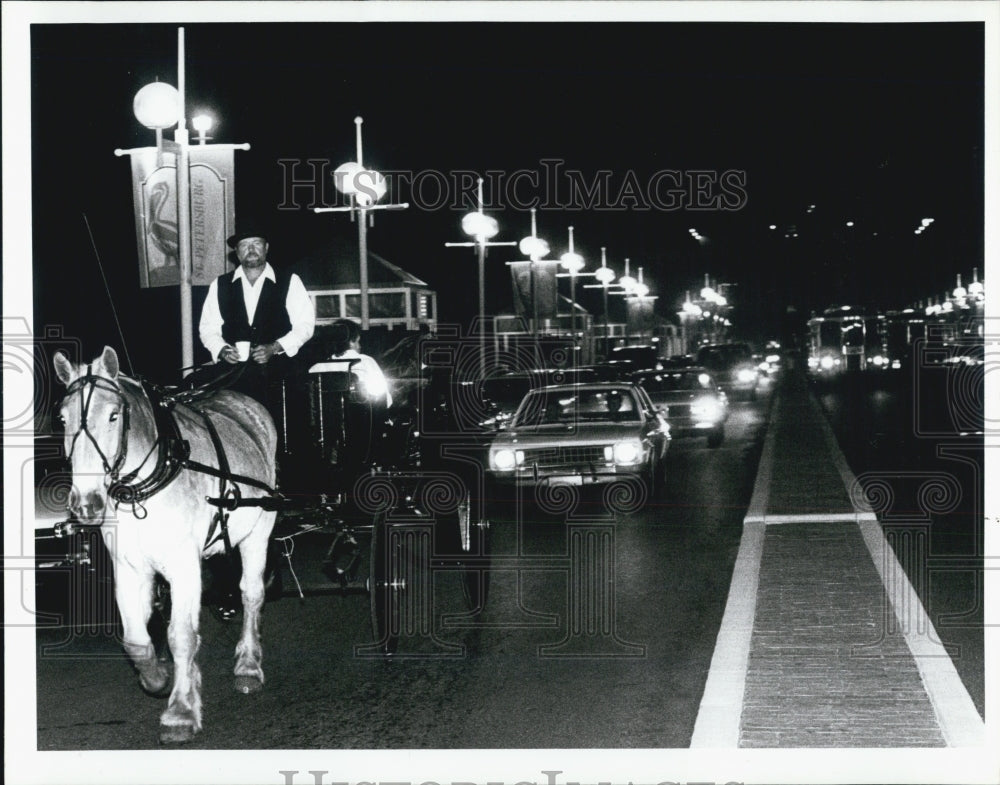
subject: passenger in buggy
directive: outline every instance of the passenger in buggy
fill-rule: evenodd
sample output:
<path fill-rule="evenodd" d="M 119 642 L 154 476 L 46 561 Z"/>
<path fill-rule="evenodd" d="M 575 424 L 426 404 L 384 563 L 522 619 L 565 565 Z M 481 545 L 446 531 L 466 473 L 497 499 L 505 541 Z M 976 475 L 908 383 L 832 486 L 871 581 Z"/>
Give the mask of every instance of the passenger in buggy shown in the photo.
<path fill-rule="evenodd" d="M 340 319 L 333 324 L 329 343 L 332 353 L 325 366 L 340 367 L 342 373 L 351 375 L 350 393 L 346 396 L 343 412 L 343 450 L 326 456 L 327 461 L 336 465 L 343 476 L 347 478 L 381 462 L 381 452 L 387 409 L 392 406 L 393 400 L 387 380 L 378 362 L 369 355 L 361 353 L 361 332 L 357 323 L 348 319 Z"/>
<path fill-rule="evenodd" d="M 363 393 L 371 399 L 380 402 L 384 395 L 386 408 L 392 406 L 393 401 L 387 381 L 377 361 L 369 355 L 360 353 L 361 333 L 359 326 L 353 321 L 348 319 L 341 319 L 334 324 L 332 338 L 333 342 L 331 360 L 337 361 L 359 360 L 350 367 L 351 372 L 357 374 L 359 383 L 363 386 Z"/>

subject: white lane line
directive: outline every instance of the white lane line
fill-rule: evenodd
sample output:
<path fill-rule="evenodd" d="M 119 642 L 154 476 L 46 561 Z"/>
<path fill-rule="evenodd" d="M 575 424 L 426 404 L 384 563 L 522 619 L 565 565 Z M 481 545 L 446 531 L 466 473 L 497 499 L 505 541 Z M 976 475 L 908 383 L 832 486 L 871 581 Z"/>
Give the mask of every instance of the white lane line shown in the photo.
<path fill-rule="evenodd" d="M 764 540 L 766 511 L 773 471 L 776 431 L 774 424 L 781 402 L 781 393 L 776 394 L 771 408 L 772 416 L 768 426 L 748 513 L 744 520 L 744 527 L 725 609 L 690 744 L 690 748 L 725 748 L 734 749 L 738 746 L 747 668 L 755 615 L 761 558 Z"/>
<path fill-rule="evenodd" d="M 943 645 L 926 610 L 886 538 L 883 530 L 862 494 L 856 491 L 857 481 L 840 449 L 833 432 L 814 397 L 810 395 L 811 403 L 817 412 L 828 448 L 849 495 L 861 512 L 871 513 L 872 517 L 858 522 L 861 532 L 909 649 L 913 656 L 946 743 L 952 747 L 982 747 L 985 741 L 985 725 Z"/>
<path fill-rule="evenodd" d="M 767 507 L 773 472 L 774 454 L 776 437 L 775 418 L 780 409 L 782 397 L 780 392 L 776 392 L 774 401 L 771 408 L 772 417 L 769 422 L 751 500 L 744 522 L 763 522 L 766 518 Z"/>
<path fill-rule="evenodd" d="M 754 522 L 765 523 L 769 525 L 778 524 L 819 522 L 859 522 L 865 520 L 877 521 L 874 513 L 856 512 L 852 513 L 833 513 L 825 514 L 821 513 L 811 514 L 780 514 L 776 515 L 768 514 L 757 517 L 747 516 L 744 522 Z"/>
<path fill-rule="evenodd" d="M 755 616 L 760 567 L 765 531 L 765 523 L 745 523 L 726 606 L 690 744 L 690 748 L 721 748 L 734 749 L 738 747 L 748 660 Z"/>

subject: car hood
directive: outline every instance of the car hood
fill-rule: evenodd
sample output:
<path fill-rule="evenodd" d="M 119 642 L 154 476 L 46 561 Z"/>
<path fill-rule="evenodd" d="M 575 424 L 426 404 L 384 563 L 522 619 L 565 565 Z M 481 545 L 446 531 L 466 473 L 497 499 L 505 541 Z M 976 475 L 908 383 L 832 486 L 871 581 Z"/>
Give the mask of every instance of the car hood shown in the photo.
<path fill-rule="evenodd" d="M 642 423 L 638 421 L 618 423 L 545 424 L 536 426 L 523 426 L 510 429 L 497 436 L 493 443 L 494 447 L 514 446 L 523 447 L 538 447 L 551 445 L 566 446 L 577 444 L 607 443 L 626 438 L 638 438 L 642 431 Z"/>

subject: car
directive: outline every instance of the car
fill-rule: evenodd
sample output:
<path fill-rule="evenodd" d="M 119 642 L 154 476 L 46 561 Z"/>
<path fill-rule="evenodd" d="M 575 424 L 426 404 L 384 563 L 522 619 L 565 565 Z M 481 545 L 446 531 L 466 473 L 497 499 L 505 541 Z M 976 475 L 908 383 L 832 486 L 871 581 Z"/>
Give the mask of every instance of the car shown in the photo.
<path fill-rule="evenodd" d="M 754 360 L 752 351 L 748 343 L 737 343 L 711 344 L 700 347 L 696 355 L 697 364 L 712 373 L 720 387 L 732 398 L 739 397 L 756 401 L 759 381 L 759 370 Z"/>
<path fill-rule="evenodd" d="M 670 442 L 670 428 L 645 392 L 632 382 L 597 382 L 593 383 L 552 385 L 528 391 L 506 429 L 497 435 L 489 448 L 488 470 L 492 479 L 502 485 L 533 486 L 544 484 L 591 485 L 609 483 L 627 477 L 639 477 L 653 494 L 658 491 L 662 478 L 663 464 Z"/>
<path fill-rule="evenodd" d="M 781 352 L 781 345 L 777 341 L 771 340 L 766 343 L 765 354 L 758 354 L 753 357 L 758 363 L 759 370 L 762 377 L 771 380 L 776 379 L 780 374 L 784 367 L 784 359 Z"/>
<path fill-rule="evenodd" d="M 632 376 L 633 381 L 646 391 L 655 406 L 666 419 L 673 437 L 696 436 L 706 436 L 709 448 L 717 448 L 723 443 L 725 423 L 729 414 L 728 399 L 725 392 L 720 389 L 711 373 L 699 366 L 638 372 Z"/>

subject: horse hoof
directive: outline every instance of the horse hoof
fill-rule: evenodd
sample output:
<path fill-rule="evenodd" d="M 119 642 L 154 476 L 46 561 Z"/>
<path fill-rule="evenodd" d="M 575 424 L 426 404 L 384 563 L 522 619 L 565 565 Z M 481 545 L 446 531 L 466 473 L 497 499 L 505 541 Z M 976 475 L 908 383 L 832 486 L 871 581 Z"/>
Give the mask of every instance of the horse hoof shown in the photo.
<path fill-rule="evenodd" d="M 194 739 L 195 731 L 191 725 L 182 724 L 182 725 L 160 725 L 159 743 L 162 745 L 179 744 L 188 743 Z"/>
<path fill-rule="evenodd" d="M 234 681 L 236 691 L 245 694 L 249 694 L 257 692 L 261 690 L 263 686 L 263 682 L 259 677 L 250 675 L 237 675 Z"/>
<path fill-rule="evenodd" d="M 169 664 L 163 664 L 160 667 L 140 670 L 140 685 L 145 692 L 152 697 L 161 698 L 168 696 L 171 690 L 171 683 L 172 669 Z"/>
<path fill-rule="evenodd" d="M 169 679 L 166 679 L 160 686 L 152 685 L 148 685 L 140 679 L 141 686 L 145 693 L 150 696 L 156 698 L 166 698 L 171 692 Z"/>

